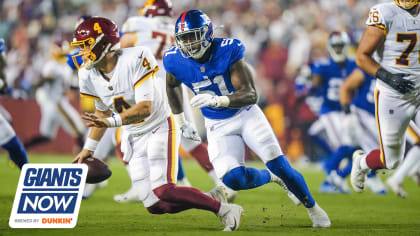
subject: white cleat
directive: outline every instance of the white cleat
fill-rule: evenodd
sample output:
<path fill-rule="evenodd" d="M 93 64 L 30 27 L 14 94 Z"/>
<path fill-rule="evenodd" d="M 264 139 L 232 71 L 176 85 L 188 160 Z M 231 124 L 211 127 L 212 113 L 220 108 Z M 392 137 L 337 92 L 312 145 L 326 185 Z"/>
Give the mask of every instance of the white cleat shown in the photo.
<path fill-rule="evenodd" d="M 90 184 L 86 183 L 82 197 L 84 199 L 86 199 L 93 195 L 94 192 L 99 189 L 106 187 L 108 183 L 108 180 L 106 180 L 96 184 Z"/>
<path fill-rule="evenodd" d="M 269 171 L 271 178 L 271 180 L 269 181 L 276 183 L 285 190 L 288 196 L 296 206 L 298 206 L 302 203 L 301 202 L 293 193 L 289 191 L 286 185 L 280 178 Z"/>
<path fill-rule="evenodd" d="M 383 195 L 387 194 L 387 189 L 385 185 L 383 183 L 378 176 L 373 176 L 375 177 L 367 177 L 366 180 L 366 187 L 371 190 L 374 194 L 379 195 Z"/>
<path fill-rule="evenodd" d="M 241 206 L 234 204 L 222 204 L 221 208 L 222 213 L 219 215 L 222 219 L 222 221 L 225 225 L 225 227 L 223 231 L 234 231 L 238 229 L 240 224 L 240 219 L 243 212 L 243 208 Z"/>
<path fill-rule="evenodd" d="M 221 202 L 222 203 L 227 203 L 227 195 L 226 188 L 222 185 L 216 185 L 211 191 L 204 193 L 207 195 Z"/>
<path fill-rule="evenodd" d="M 348 185 L 346 180 L 340 176 L 339 176 L 335 170 L 334 170 L 327 176 L 327 180 L 328 180 L 335 185 L 338 190 L 343 193 L 347 194 L 351 193 L 351 191 Z"/>
<path fill-rule="evenodd" d="M 394 193 L 398 196 L 402 198 L 406 198 L 408 195 L 406 191 L 403 188 L 401 183 L 394 182 L 392 178 L 388 178 L 386 181 L 386 183 Z"/>
<path fill-rule="evenodd" d="M 233 203 L 235 199 L 238 194 L 238 191 L 236 191 L 228 187 L 223 184 L 225 187 L 225 191 L 227 195 L 227 200 L 229 203 Z"/>
<path fill-rule="evenodd" d="M 331 226 L 331 223 L 329 218 L 326 212 L 316 203 L 315 204 L 312 208 L 307 208 L 308 214 L 312 222 L 312 227 L 317 228 L 327 228 Z"/>
<path fill-rule="evenodd" d="M 351 177 L 350 181 L 353 188 L 356 192 L 360 193 L 364 191 L 365 183 L 365 177 L 366 173 L 370 170 L 362 170 L 360 166 L 360 160 L 365 157 L 365 153 L 361 150 L 356 150 L 353 154 L 352 160 L 353 160 L 351 173 Z"/>
<path fill-rule="evenodd" d="M 132 187 L 126 192 L 121 194 L 115 195 L 114 194 L 114 198 L 113 196 L 114 201 L 121 203 L 138 202 L 140 202 L 140 200 L 136 190 Z"/>

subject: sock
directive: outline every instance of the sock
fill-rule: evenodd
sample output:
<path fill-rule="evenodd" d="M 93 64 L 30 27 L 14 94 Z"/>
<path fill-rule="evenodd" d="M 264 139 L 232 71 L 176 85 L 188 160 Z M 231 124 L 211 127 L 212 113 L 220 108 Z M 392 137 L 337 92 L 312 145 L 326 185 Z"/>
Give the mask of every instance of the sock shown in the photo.
<path fill-rule="evenodd" d="M 361 159 L 360 168 L 361 166 L 362 170 L 370 169 L 375 170 L 380 169 L 384 169 L 387 167 L 381 162 L 380 157 L 380 150 L 378 149 L 371 151 L 366 157 Z M 366 162 L 366 166 L 365 164 Z"/>
<path fill-rule="evenodd" d="M 260 170 L 253 168 L 241 166 L 231 170 L 224 176 L 222 180 L 225 185 L 234 190 L 242 190 L 255 188 L 265 184 L 269 182 L 271 178 L 268 170 Z"/>
<path fill-rule="evenodd" d="M 299 172 L 292 168 L 286 158 L 282 155 L 275 159 L 270 161 L 266 164 L 270 171 L 277 176 L 282 179 L 282 180 L 286 185 L 289 190 L 303 203 L 306 208 L 310 208 L 315 205 L 315 201 L 311 195 L 305 181 L 303 177 Z"/>
<path fill-rule="evenodd" d="M 182 162 L 180 157 L 179 159 L 178 157 L 178 171 L 177 180 L 181 180 L 184 179 L 185 175 L 183 168 Z"/>
<path fill-rule="evenodd" d="M 345 158 L 347 157 L 351 157 L 351 156 L 355 149 L 353 147 L 349 146 L 340 146 L 330 157 L 325 163 L 324 166 L 324 168 L 327 174 L 328 174 L 333 170 L 337 170 L 339 167 L 340 162 Z"/>
<path fill-rule="evenodd" d="M 148 212 L 152 214 L 161 214 L 168 213 L 172 214 L 180 212 L 186 210 L 193 208 L 184 204 L 181 204 L 163 201 L 164 200 L 159 200 L 159 202 L 158 202 L 152 206 L 147 208 Z"/>
<path fill-rule="evenodd" d="M 34 146 L 50 141 L 50 137 L 49 139 L 48 137 L 41 135 L 34 137 L 30 140 L 29 141 L 24 143 L 24 145 L 25 149 L 29 149 L 30 147 Z"/>
<path fill-rule="evenodd" d="M 208 173 L 208 174 L 212 179 L 216 185 L 222 181 L 217 177 L 215 172 L 214 169 L 212 171 L 211 169 Z"/>
<path fill-rule="evenodd" d="M 394 181 L 398 183 L 402 183 L 404 179 L 409 173 L 413 167 L 415 168 L 417 167 L 416 163 L 420 162 L 420 147 L 415 145 L 408 152 L 405 158 L 401 164 L 400 164 L 391 177 Z"/>
<path fill-rule="evenodd" d="M 190 151 L 190 153 L 197 161 L 202 168 L 208 172 L 214 169 L 209 159 L 207 147 L 207 144 L 203 143 L 202 143 Z"/>
<path fill-rule="evenodd" d="M 318 135 L 312 135 L 314 136 L 310 136 L 313 142 L 319 146 L 320 148 L 326 152 L 327 156 L 330 156 L 333 152 L 331 148 L 325 139 L 321 137 Z"/>
<path fill-rule="evenodd" d="M 197 189 L 189 187 L 179 187 L 172 183 L 170 184 L 166 184 L 154 189 L 154 192 L 158 198 L 166 202 L 174 203 L 178 204 L 179 209 L 183 208 L 188 209 L 193 208 L 206 210 L 211 211 L 217 214 L 220 208 L 221 204 L 220 202 L 208 196 Z"/>
<path fill-rule="evenodd" d="M 16 136 L 3 145 L 1 146 L 8 151 L 10 159 L 21 169 L 24 164 L 28 163 L 27 155 L 25 150 L 24 148 Z"/>

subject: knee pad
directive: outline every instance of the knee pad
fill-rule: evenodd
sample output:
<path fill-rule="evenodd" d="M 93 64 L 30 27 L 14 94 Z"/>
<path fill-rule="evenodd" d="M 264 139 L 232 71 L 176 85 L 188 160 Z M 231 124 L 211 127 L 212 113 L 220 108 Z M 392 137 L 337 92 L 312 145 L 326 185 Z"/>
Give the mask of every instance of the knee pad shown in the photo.
<path fill-rule="evenodd" d="M 246 167 L 242 166 L 230 170 L 228 173 L 226 173 L 222 180 L 225 185 L 234 190 L 240 190 L 245 188 L 247 182 L 246 177 Z"/>

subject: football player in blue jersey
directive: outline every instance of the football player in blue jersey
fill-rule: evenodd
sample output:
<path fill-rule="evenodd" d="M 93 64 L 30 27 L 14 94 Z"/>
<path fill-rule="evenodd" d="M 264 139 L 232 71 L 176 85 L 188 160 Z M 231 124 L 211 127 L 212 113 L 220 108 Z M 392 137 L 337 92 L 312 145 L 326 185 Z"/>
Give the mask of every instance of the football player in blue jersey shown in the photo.
<path fill-rule="evenodd" d="M 205 118 L 205 124 L 207 131 L 209 156 L 218 177 L 229 187 L 235 190 L 243 190 L 255 188 L 270 182 L 276 182 L 291 191 L 290 195 L 299 199 L 307 209 L 314 227 L 329 227 L 331 223 L 326 213 L 315 201 L 310 193 L 302 175 L 291 167 L 283 153 L 271 127 L 260 108 L 256 105 L 257 95 L 250 69 L 243 58 L 245 47 L 239 40 L 227 38 L 214 38 L 212 22 L 206 14 L 199 10 L 188 10 L 181 14 L 176 23 L 175 32 L 176 46 L 169 49 L 165 52 L 163 61 L 167 74 L 167 93 L 170 105 L 178 126 L 181 130 L 184 137 L 197 140 L 201 139 L 194 127 L 185 120 L 183 113 L 181 82 L 193 91 L 195 95 L 190 102 L 192 106 L 200 108 Z M 246 143 L 264 162 L 268 169 L 261 170 L 245 167 L 244 154 Z"/>
<path fill-rule="evenodd" d="M 15 133 L 15 132 L 7 119 L 6 120 L 0 112 L 0 146 L 7 150 L 9 154 L 10 159 L 21 169 L 24 164 L 28 163 L 27 155 L 25 150 L 23 146 L 20 142 Z M 5 65 L 5 43 L 3 39 L 0 39 L 0 95 L 5 94 L 7 90 L 7 85 L 4 72 Z"/>
<path fill-rule="evenodd" d="M 350 42 L 347 33 L 334 31 L 330 34 L 326 48 L 329 54 L 329 58 L 325 58 L 315 62 L 312 66 L 312 85 L 322 92 L 323 102 L 319 114 L 319 121 L 325 131 L 328 142 L 333 150 L 335 150 L 328 160 L 324 163 L 324 168 L 328 176 L 321 186 L 320 190 L 324 192 L 335 184 L 340 192 L 349 193 L 350 189 L 344 180 L 344 176 L 351 172 L 351 164 L 349 164 L 343 173 L 337 173 L 336 168 L 341 160 L 345 157 L 351 158 L 352 153 L 354 152 L 353 141 L 349 135 L 342 132 L 342 123 L 343 115 L 339 99 L 339 90 L 345 79 L 357 66 L 354 60 L 347 57 L 347 49 Z M 313 132 L 310 128 L 309 133 Z"/>

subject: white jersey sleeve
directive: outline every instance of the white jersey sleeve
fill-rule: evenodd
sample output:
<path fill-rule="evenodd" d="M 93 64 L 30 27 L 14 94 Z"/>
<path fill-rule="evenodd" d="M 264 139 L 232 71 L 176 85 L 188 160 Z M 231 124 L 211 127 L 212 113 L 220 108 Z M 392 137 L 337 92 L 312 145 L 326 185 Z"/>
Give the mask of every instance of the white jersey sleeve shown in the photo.
<path fill-rule="evenodd" d="M 48 61 L 42 69 L 41 76 L 42 74 L 42 77 L 46 78 L 51 77 L 53 78 L 54 77 L 55 65 L 57 64 L 53 63 L 51 62 L 53 61 Z"/>
<path fill-rule="evenodd" d="M 389 22 L 385 19 L 387 19 L 391 18 L 386 15 L 390 12 L 385 9 L 382 4 L 379 4 L 374 6 L 370 9 L 368 18 L 366 21 L 366 25 L 379 27 L 385 30 L 389 28 Z"/>
<path fill-rule="evenodd" d="M 95 109 L 102 111 L 106 111 L 110 108 L 104 104 L 99 97 L 96 92 L 92 83 L 89 79 L 89 73 L 87 69 L 83 68 L 78 71 L 79 82 L 80 96 L 82 97 L 94 99 Z"/>
<path fill-rule="evenodd" d="M 144 47 L 138 47 L 139 49 L 140 55 L 138 56 L 139 60 L 136 60 L 136 64 L 135 68 L 136 68 L 134 79 L 132 83 L 135 89 L 135 97 L 136 103 L 143 101 L 153 101 L 154 89 L 154 78 L 156 73 L 159 69 L 155 58 L 152 53 L 148 48 Z"/>

